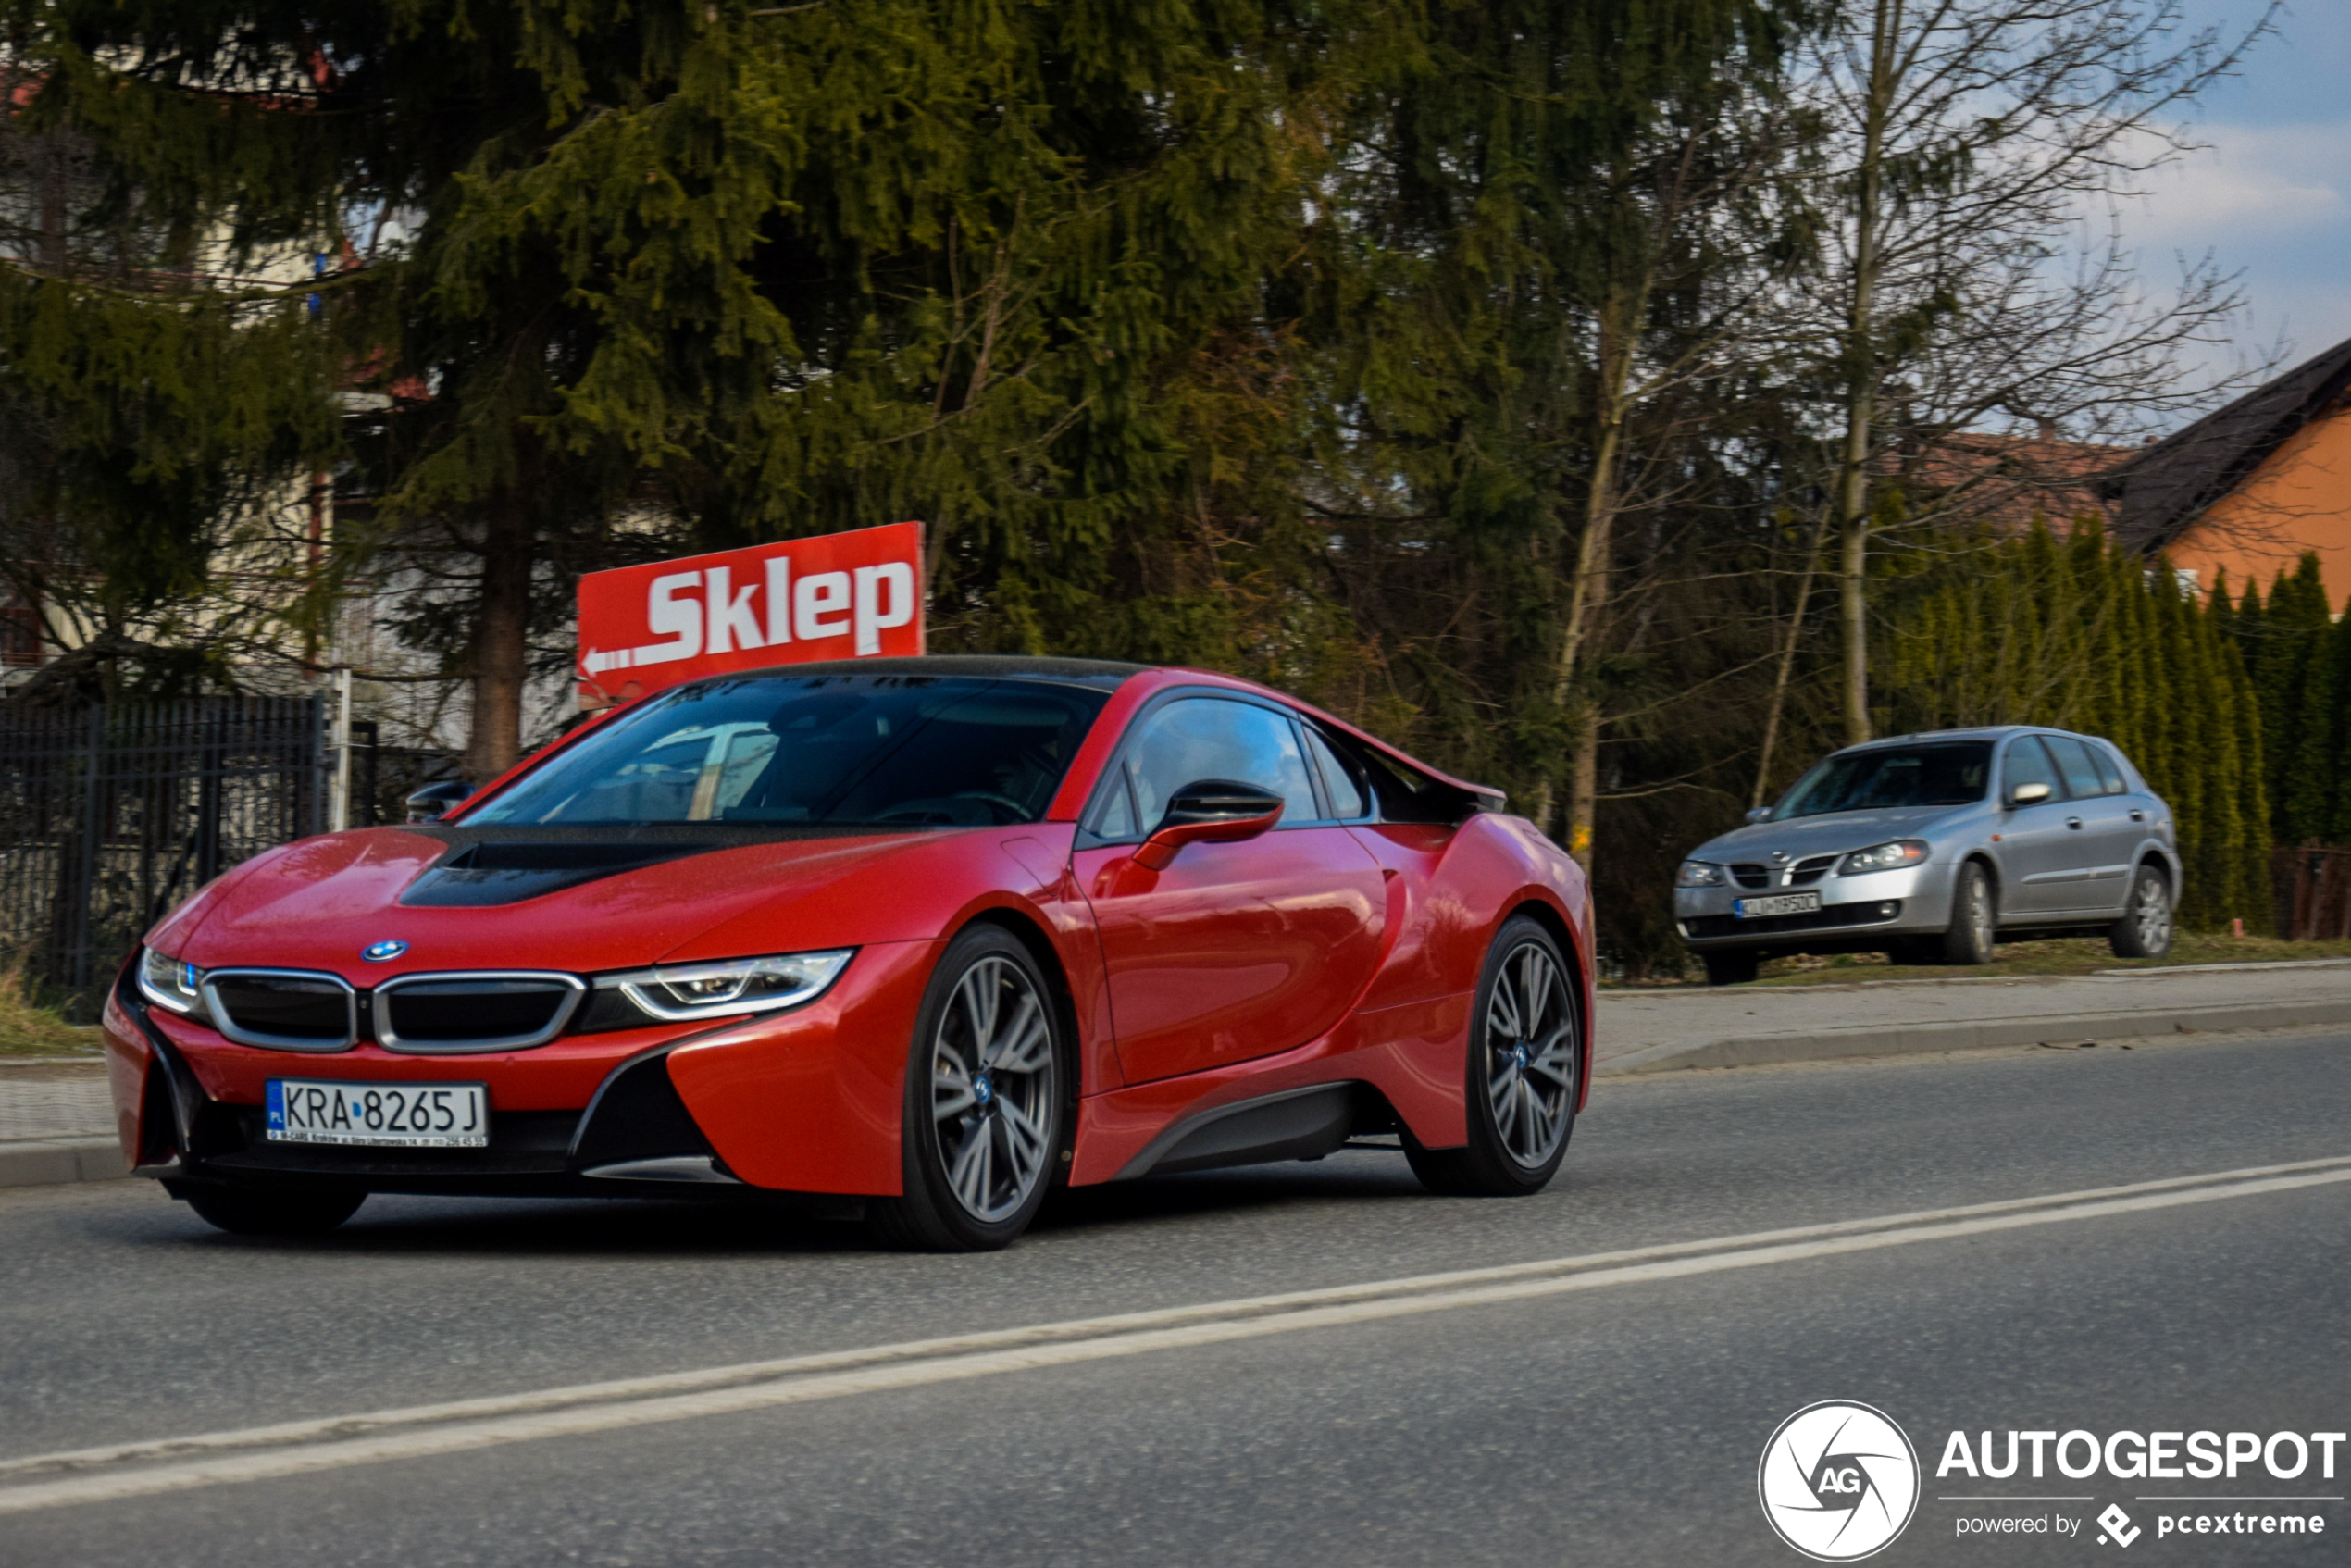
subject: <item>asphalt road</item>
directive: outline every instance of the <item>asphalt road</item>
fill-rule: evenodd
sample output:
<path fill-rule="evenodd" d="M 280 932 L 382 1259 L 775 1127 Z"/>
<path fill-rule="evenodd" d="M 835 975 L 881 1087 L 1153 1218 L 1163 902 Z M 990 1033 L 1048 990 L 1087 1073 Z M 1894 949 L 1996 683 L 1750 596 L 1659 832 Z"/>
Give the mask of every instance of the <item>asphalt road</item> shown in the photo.
<path fill-rule="evenodd" d="M 1690 1271 L 1309 1326 L 895 1387 L 240 1481 L 0 1512 L 0 1564 L 1237 1563 L 1794 1563 L 1757 1506 L 1756 1461 L 1782 1418 L 1822 1399 L 1866 1400 L 1901 1423 L 1928 1467 L 1917 1516 L 1878 1562 L 2038 1563 L 2123 1556 L 2096 1536 L 1959 1537 L 1963 1513 L 2092 1513 L 2115 1500 L 2150 1525 L 2147 1482 L 2046 1483 L 2095 1501 L 2013 1506 L 1941 1500 L 1972 1487 L 1932 1475 L 1950 1429 L 2339 1431 L 2351 1425 L 2350 1180 L 1942 1235 L 1733 1267 L 1738 1248 L 1690 1248 Z M 1521 1202 L 1429 1199 L 1393 1155 L 1368 1153 L 1075 1195 L 1007 1254 L 935 1259 L 868 1251 L 855 1230 L 728 1210 L 379 1199 L 326 1242 L 257 1242 L 218 1236 L 143 1183 L 0 1193 L 0 1510 L 25 1456 L 1196 1303 L 1715 1238 L 2351 1155 L 2351 1032 L 1603 1080 L 1554 1186 Z M 2137 1538 L 2127 1558 L 2200 1563 L 2343 1562 L 2351 1504 L 2313 1502 L 2324 1537 Z M 2351 1483 L 2254 1477 L 2168 1490 L 2332 1496 Z"/>

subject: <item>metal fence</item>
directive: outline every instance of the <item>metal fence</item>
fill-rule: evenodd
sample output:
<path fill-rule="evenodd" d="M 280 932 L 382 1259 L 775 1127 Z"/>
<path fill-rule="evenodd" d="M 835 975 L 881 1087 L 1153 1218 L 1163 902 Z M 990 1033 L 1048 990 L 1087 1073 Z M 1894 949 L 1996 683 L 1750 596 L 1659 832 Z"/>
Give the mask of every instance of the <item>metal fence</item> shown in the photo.
<path fill-rule="evenodd" d="M 329 828 L 334 770 L 329 709 L 322 698 L 206 697 L 153 705 L 111 704 L 0 715 L 0 956 L 20 966 L 34 993 L 87 1021 L 118 967 L 148 927 L 203 883 L 256 852 Z M 379 762 L 374 725 L 353 725 L 350 822 L 356 827 L 386 818 L 379 789 L 434 770 L 441 758 L 403 751 Z"/>

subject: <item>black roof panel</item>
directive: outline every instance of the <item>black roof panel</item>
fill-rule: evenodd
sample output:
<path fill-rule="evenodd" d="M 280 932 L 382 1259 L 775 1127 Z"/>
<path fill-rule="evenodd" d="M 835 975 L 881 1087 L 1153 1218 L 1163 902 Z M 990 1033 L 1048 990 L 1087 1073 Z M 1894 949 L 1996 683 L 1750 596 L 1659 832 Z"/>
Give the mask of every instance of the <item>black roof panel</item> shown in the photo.
<path fill-rule="evenodd" d="M 947 677 L 957 676 L 972 678 L 1028 678 L 1091 686 L 1107 691 L 1151 666 L 1126 662 L 1012 655 L 931 655 L 913 657 L 871 657 L 751 668 L 699 678 L 713 679 L 848 674 Z"/>

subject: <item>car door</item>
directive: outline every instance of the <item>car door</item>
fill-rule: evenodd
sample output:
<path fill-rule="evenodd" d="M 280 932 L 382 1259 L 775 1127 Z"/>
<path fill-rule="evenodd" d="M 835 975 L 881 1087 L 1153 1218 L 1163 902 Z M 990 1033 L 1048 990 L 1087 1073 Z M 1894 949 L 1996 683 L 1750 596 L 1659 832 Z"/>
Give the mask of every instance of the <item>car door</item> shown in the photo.
<path fill-rule="evenodd" d="M 2085 881 L 2063 885 L 2080 896 L 2068 907 L 2119 914 L 2124 901 L 2132 861 L 2142 834 L 2143 810 L 2134 821 L 2133 802 L 2122 792 L 2121 778 L 2110 763 L 2102 769 L 2092 747 L 2077 738 L 2053 735 L 2041 737 L 2054 757 L 2070 798 L 2066 819 L 2073 840 L 2073 855 L 2086 872 Z"/>
<path fill-rule="evenodd" d="M 1139 716 L 1092 801 L 1073 865 L 1091 902 L 1101 946 L 1120 1066 L 1130 1084 L 1195 1072 L 1296 1048 L 1327 1030 L 1369 981 L 1379 950 L 1386 885 L 1375 859 L 1327 815 L 1308 770 L 1297 724 L 1286 711 L 1235 696 L 1180 693 Z M 1279 793 L 1286 803 L 1280 825 L 1248 840 L 1188 843 L 1163 871 L 1137 865 L 1132 853 L 1180 789 L 1204 779 L 1229 779 Z"/>
<path fill-rule="evenodd" d="M 2003 922 L 2016 916 L 2027 921 L 2079 906 L 2089 874 L 2080 854 L 2080 832 L 2067 825 L 2071 806 L 2055 763 L 2037 735 L 2013 736 L 2003 750 L 2000 789 L 2004 811 L 1998 835 L 2003 879 L 1998 906 Z M 2015 803 L 2016 790 L 2029 783 L 2046 784 L 2051 791 L 2046 800 L 2022 806 Z"/>

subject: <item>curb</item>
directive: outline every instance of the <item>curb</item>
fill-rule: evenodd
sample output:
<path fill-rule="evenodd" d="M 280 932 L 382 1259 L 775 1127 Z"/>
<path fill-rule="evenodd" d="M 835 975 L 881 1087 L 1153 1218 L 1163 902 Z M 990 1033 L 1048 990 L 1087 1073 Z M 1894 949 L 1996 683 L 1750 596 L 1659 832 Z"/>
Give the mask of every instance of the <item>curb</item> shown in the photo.
<path fill-rule="evenodd" d="M 1596 1064 L 1594 1076 L 1619 1076 L 1701 1068 L 1718 1068 L 2030 1045 L 2047 1040 L 2093 1038 L 2126 1039 L 2185 1033 L 2226 1032 L 2351 1024 L 2351 999 L 2327 1001 L 2048 1014 L 2041 1016 L 1721 1039 L 1707 1042 L 1656 1045 Z"/>
<path fill-rule="evenodd" d="M 46 1139 L 0 1143 L 0 1188 L 121 1179 L 128 1176 L 118 1140 L 109 1138 Z"/>

